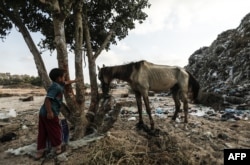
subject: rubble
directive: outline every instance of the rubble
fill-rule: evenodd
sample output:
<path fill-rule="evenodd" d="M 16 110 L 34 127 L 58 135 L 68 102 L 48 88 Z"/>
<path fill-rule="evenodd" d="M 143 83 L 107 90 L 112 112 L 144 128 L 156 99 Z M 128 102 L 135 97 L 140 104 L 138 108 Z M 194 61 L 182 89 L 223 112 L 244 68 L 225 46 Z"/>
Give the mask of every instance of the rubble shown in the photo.
<path fill-rule="evenodd" d="M 213 41 L 209 47 L 203 47 L 197 50 L 190 56 L 188 65 L 184 67 L 191 72 L 197 79 L 200 83 L 202 87 L 204 92 L 209 92 L 219 94 L 224 97 L 226 101 L 230 104 L 246 104 L 250 105 L 250 46 L 249 42 L 250 38 L 250 14 L 247 14 L 242 20 L 239 26 L 235 29 L 228 30 L 218 35 L 217 39 Z"/>

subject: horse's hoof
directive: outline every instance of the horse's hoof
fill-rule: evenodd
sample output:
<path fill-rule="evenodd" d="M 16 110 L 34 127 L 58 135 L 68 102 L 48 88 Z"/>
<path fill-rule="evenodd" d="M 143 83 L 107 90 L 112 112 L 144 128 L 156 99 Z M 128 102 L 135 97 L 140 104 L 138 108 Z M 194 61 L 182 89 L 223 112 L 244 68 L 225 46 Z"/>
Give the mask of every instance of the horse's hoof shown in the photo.
<path fill-rule="evenodd" d="M 143 123 L 137 123 L 136 126 L 138 130 L 143 130 L 143 131 L 148 133 L 148 131 L 149 133 L 151 129 L 145 124 Z"/>
<path fill-rule="evenodd" d="M 176 120 L 176 117 L 172 117 L 171 120 L 174 121 Z"/>
<path fill-rule="evenodd" d="M 155 134 L 156 136 L 160 136 L 161 131 L 159 130 L 161 129 L 155 129 Z"/>
<path fill-rule="evenodd" d="M 143 129 L 145 126 L 143 125 L 145 124 L 140 122 L 136 124 L 136 128 L 139 130 Z"/>
<path fill-rule="evenodd" d="M 149 135 L 159 137 L 160 135 L 160 130 L 158 129 L 153 129 L 155 130 L 150 130 Z"/>

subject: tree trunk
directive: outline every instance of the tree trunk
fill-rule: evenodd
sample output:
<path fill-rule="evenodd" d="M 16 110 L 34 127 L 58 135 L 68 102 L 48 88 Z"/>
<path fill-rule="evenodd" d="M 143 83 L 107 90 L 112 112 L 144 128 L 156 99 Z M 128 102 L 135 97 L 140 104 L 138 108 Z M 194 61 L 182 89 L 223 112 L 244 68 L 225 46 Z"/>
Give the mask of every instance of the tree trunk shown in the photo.
<path fill-rule="evenodd" d="M 69 75 L 68 60 L 68 56 L 66 44 L 64 26 L 65 18 L 64 18 L 58 14 L 53 14 L 53 21 L 55 38 L 55 42 L 56 46 L 58 63 L 59 67 L 65 69 L 67 72 L 66 76 L 66 80 L 70 79 Z M 64 94 L 67 105 L 68 106 L 71 113 L 68 120 L 74 125 L 74 128 L 73 139 L 78 139 L 83 137 L 84 133 L 83 134 L 84 115 L 82 108 L 82 104 L 79 105 L 74 94 L 73 90 L 71 85 L 66 85 Z"/>
<path fill-rule="evenodd" d="M 75 28 L 75 44 L 76 42 L 75 49 L 75 76 L 77 79 L 78 80 L 76 84 L 76 100 L 79 105 L 81 109 L 81 118 L 79 121 L 78 125 L 79 125 L 76 131 L 77 132 L 79 132 L 79 135 L 74 135 L 77 137 L 82 137 L 86 131 L 87 121 L 84 110 L 85 106 L 85 93 L 84 80 L 82 64 L 83 63 L 82 60 L 83 56 L 82 53 L 83 37 L 82 18 L 82 10 L 83 2 L 80 0 L 75 4 L 74 8 Z"/>
<path fill-rule="evenodd" d="M 111 129 L 119 116 L 122 105 L 122 103 L 118 103 L 116 102 L 114 97 L 110 96 L 112 97 L 105 98 L 100 100 L 100 105 L 97 112 L 95 117 L 94 122 L 95 123 L 97 128 L 97 132 L 103 134 L 101 133 L 105 133 Z"/>
<path fill-rule="evenodd" d="M 89 112 L 93 112 L 95 115 L 98 109 L 98 99 L 99 101 L 98 88 L 97 81 L 96 76 L 97 78 L 96 69 L 96 65 L 95 60 L 94 60 L 88 56 L 89 72 L 90 81 L 91 87 L 91 104 L 90 102 Z"/>
<path fill-rule="evenodd" d="M 19 15 L 18 14 L 14 14 L 15 12 L 12 13 L 4 8 L 1 8 L 1 11 L 10 18 L 13 22 L 18 28 L 24 39 L 28 47 L 32 54 L 37 68 L 38 74 L 42 81 L 45 89 L 47 90 L 51 83 L 50 79 L 49 78 L 43 61 L 41 55 L 34 42 L 28 30 L 24 25 Z"/>
<path fill-rule="evenodd" d="M 97 81 L 96 76 L 97 78 L 96 69 L 96 65 L 95 61 L 96 59 L 93 54 L 93 51 L 91 45 L 91 39 L 89 30 L 88 25 L 87 17 L 86 13 L 83 13 L 83 28 L 84 38 L 86 43 L 88 60 L 89 72 L 90 81 L 91 87 L 91 101 L 90 106 L 88 112 L 88 116 L 89 122 L 93 122 L 94 118 L 95 115 L 98 109 L 98 88 Z M 90 116 L 92 117 L 89 117 Z"/>

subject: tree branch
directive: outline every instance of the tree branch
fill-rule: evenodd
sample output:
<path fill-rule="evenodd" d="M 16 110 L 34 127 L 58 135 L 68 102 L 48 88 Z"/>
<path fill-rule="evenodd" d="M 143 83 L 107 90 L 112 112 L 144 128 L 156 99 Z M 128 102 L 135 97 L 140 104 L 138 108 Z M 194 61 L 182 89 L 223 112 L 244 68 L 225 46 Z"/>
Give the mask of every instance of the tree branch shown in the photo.
<path fill-rule="evenodd" d="M 101 46 L 97 51 L 96 53 L 95 51 L 94 58 L 97 59 L 98 57 L 105 48 L 110 41 L 110 40 L 112 36 L 112 34 L 113 36 L 115 32 L 113 32 L 115 31 L 111 29 L 108 34 L 105 40 Z"/>
<path fill-rule="evenodd" d="M 87 16 L 84 12 L 83 14 L 83 29 L 85 37 L 84 37 L 86 44 L 87 50 L 87 54 L 88 58 L 93 58 L 89 56 L 92 55 L 93 53 L 93 52 L 91 44 L 91 39 L 89 30 L 88 25 Z"/>

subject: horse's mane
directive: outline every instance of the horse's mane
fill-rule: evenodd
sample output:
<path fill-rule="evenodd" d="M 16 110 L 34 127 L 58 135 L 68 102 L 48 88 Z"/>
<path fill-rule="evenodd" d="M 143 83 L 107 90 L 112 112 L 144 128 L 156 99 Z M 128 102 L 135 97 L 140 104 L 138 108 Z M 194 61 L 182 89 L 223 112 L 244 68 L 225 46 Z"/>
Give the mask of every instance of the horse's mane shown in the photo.
<path fill-rule="evenodd" d="M 134 68 L 138 71 L 144 63 L 148 63 L 147 61 L 143 60 L 140 61 L 127 63 L 127 64 L 111 66 L 109 66 L 102 68 L 104 72 L 104 74 L 109 75 L 113 78 L 127 79 L 128 82 L 130 80 L 128 80 L 133 71 Z"/>

